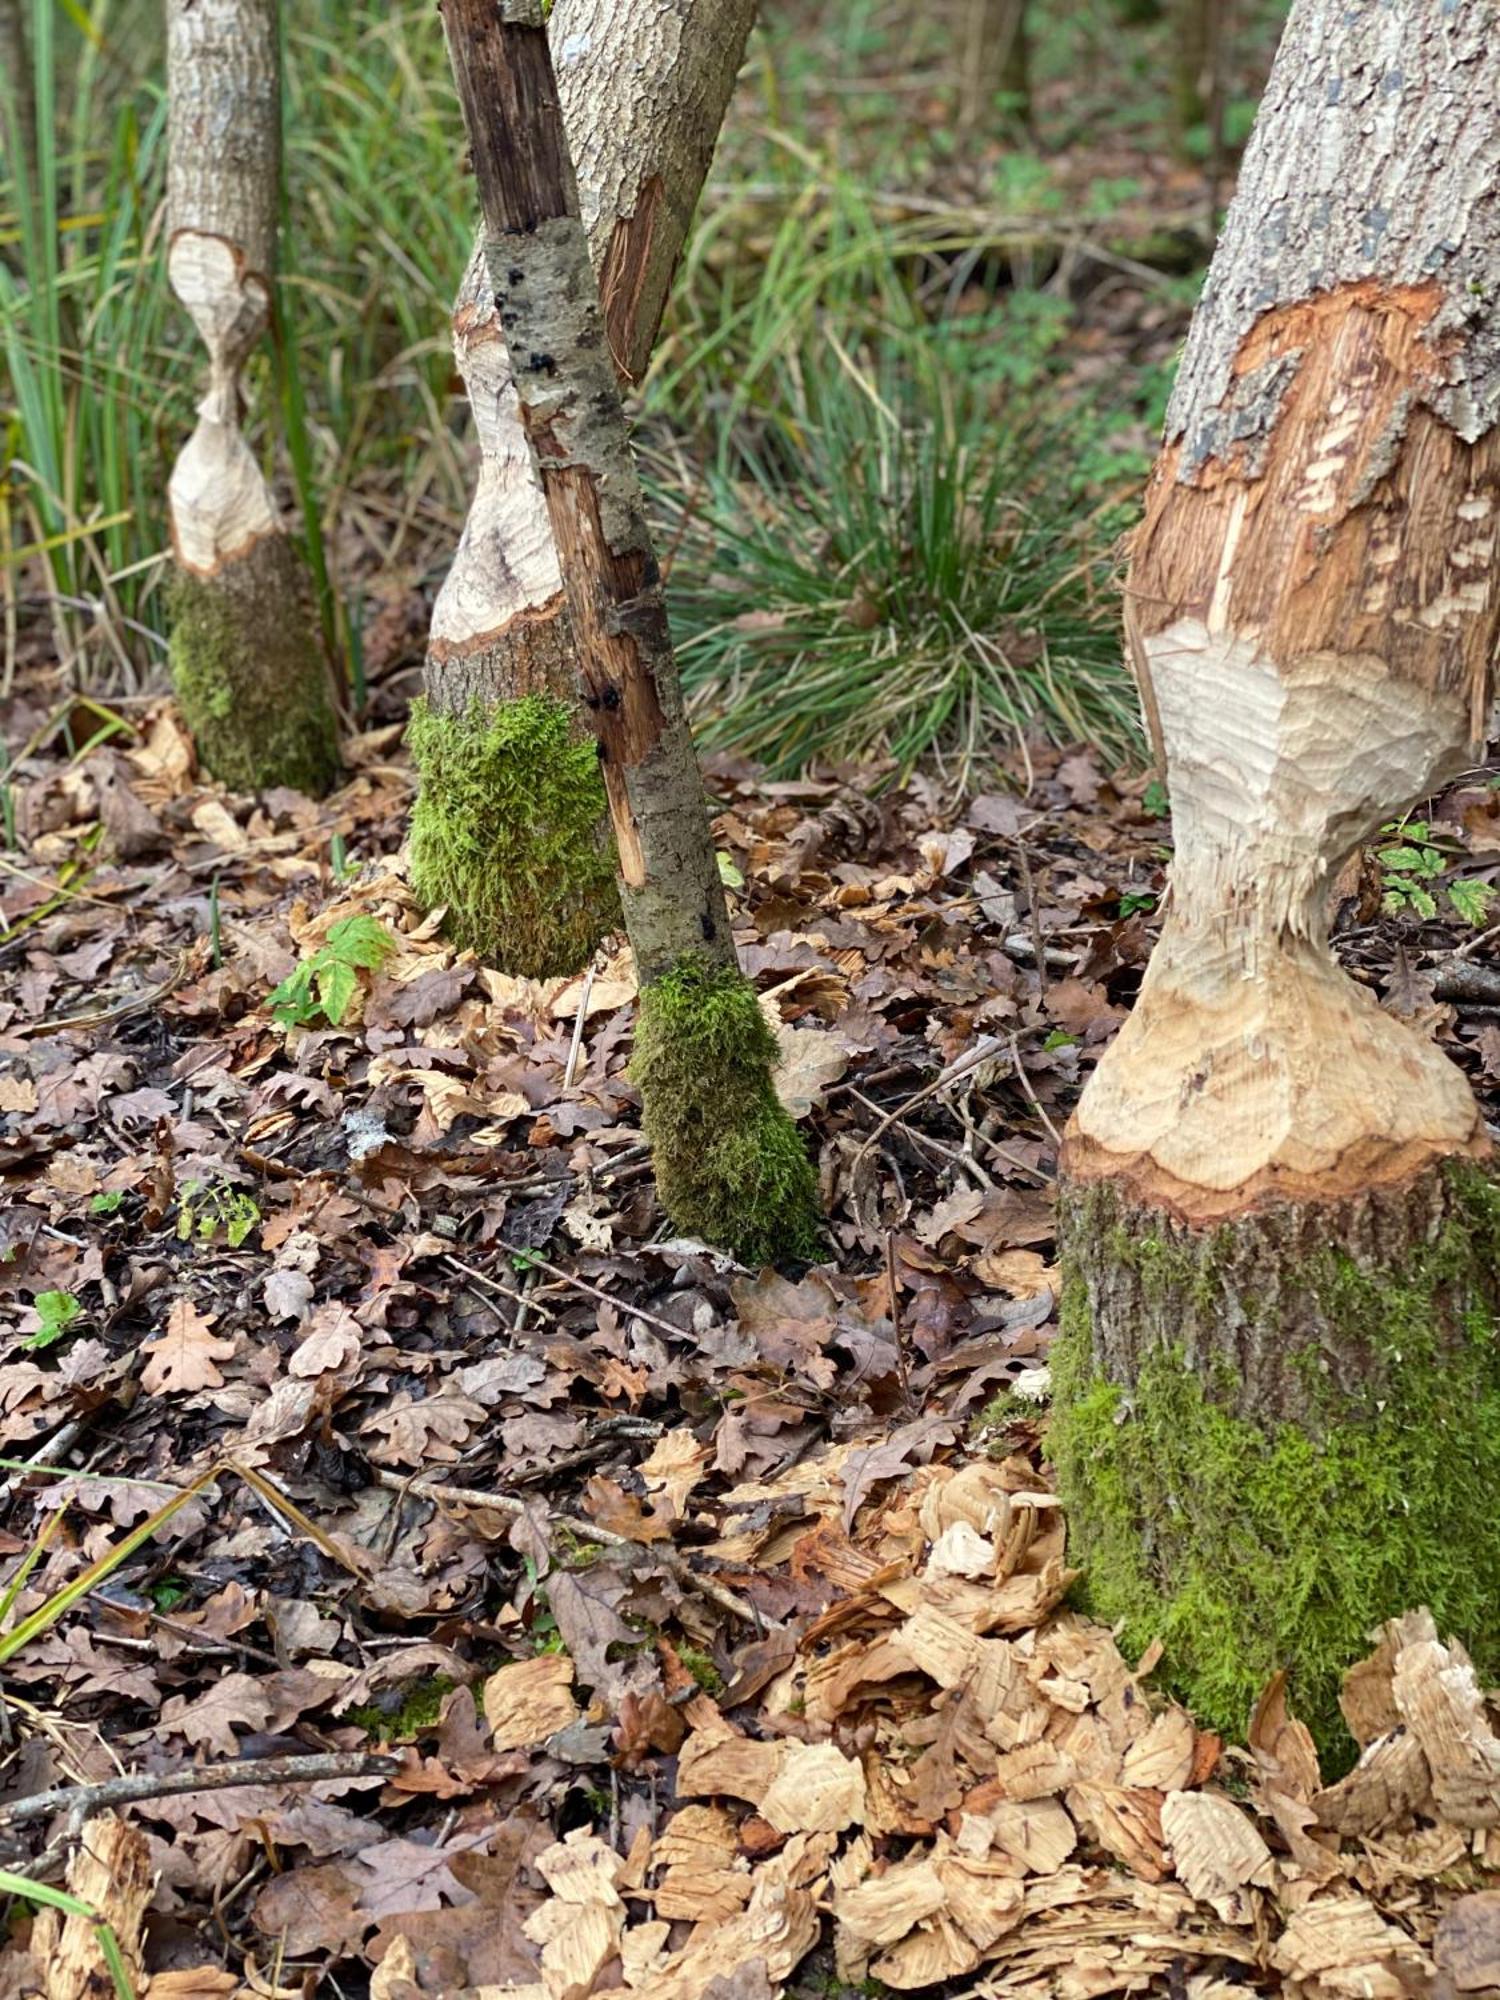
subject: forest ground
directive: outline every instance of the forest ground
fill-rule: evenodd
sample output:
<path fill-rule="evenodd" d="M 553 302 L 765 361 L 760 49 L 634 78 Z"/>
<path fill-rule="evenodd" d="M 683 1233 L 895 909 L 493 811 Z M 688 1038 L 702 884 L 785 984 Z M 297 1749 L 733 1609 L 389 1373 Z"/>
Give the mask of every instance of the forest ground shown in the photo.
<path fill-rule="evenodd" d="M 812 1270 L 744 1271 L 663 1227 L 628 1076 L 634 981 L 619 950 L 576 978 L 532 987 L 454 954 L 406 890 L 401 852 L 413 786 L 400 735 L 455 517 L 377 467 L 340 500 L 334 567 L 360 613 L 367 701 L 335 796 L 237 798 L 201 778 L 173 707 L 157 693 L 75 695 L 42 623 L 22 624 L 0 852 L 0 1451 L 0 1559 L 25 1573 L 1 1644 L 0 1865 L 72 1884 L 102 1906 L 158 1997 L 636 1991 L 653 2000 L 746 2000 L 869 1992 L 1373 1995 L 1500 1986 L 1494 1912 L 1465 1898 L 1500 1860 L 1499 1748 L 1483 1716 L 1441 1707 L 1450 1658 L 1416 1624 L 1392 1633 L 1351 1687 L 1350 1729 L 1379 1748 L 1353 1781 L 1322 1771 L 1274 1689 L 1239 1743 L 1187 1717 L 1150 1652 L 1130 1658 L 1076 1606 L 1045 1461 L 1046 1361 L 1058 1309 L 1050 1201 L 1060 1128 L 1140 984 L 1171 846 L 1170 801 L 1137 760 L 1037 745 L 895 776 L 876 756 L 783 781 L 720 754 L 708 769 L 744 956 L 785 1045 L 784 1087 L 823 1174 L 830 1254 Z M 1037 252 L 1068 299 L 1066 332 L 1045 350 L 1047 389 L 1082 404 L 1100 382 L 1163 383 L 1189 307 L 1205 177 L 1103 119 L 1114 51 L 1097 36 L 1082 87 L 1045 86 L 1043 119 L 1074 134 L 1043 177 L 1109 217 Z M 1500 786 L 1481 770 L 1344 876 L 1334 893 L 1339 954 L 1385 1003 L 1431 1028 L 1500 1119 L 1500 965 L 1473 891 L 1500 867 Z M 975 172 L 919 137 L 942 126 L 919 85 L 864 88 L 810 47 L 794 77 L 798 128 L 837 129 L 906 205 L 1034 201 L 1035 166 L 996 145 Z M 21 1809 L 41 1790 L 257 1758 L 255 1784 L 153 1798 L 78 1825 Z M 15 1907 L 0 1993 L 84 1993 L 92 1933 L 68 1956 Z M 676 421 L 648 402 L 647 455 L 672 467 L 743 358 L 732 346 Z M 714 261 L 703 252 L 668 334 L 667 363 L 704 347 Z M 1137 479 L 1150 445 L 1147 396 L 1100 456 Z M 727 173 L 741 175 L 786 103 L 731 126 Z M 73 1585 L 74 1601 L 21 1646 L 15 1627 Z M 343 1757 L 342 1776 L 312 1782 L 285 1759 Z M 1016 385 L 994 366 L 994 425 Z M 1140 257 L 1185 248 L 1175 277 Z"/>

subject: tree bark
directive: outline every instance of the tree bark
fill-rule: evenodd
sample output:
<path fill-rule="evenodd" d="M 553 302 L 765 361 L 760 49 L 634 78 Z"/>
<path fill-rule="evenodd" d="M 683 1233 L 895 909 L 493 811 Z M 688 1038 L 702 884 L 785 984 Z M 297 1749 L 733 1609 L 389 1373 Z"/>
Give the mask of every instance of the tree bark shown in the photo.
<path fill-rule="evenodd" d="M 511 972 L 540 976 L 574 970 L 619 918 L 601 809 L 587 810 L 564 750 L 562 797 L 558 793 L 557 709 L 575 716 L 575 735 L 588 737 L 577 711 L 578 664 L 546 508 L 533 473 L 480 239 L 465 272 L 454 310 L 454 350 L 475 416 L 481 464 L 474 501 L 453 565 L 435 604 L 424 683 L 426 709 L 413 735 L 423 783 L 413 827 L 413 882 L 429 904 L 446 904 L 451 935 Z M 581 183 L 582 213 L 604 302 L 609 350 L 623 382 L 634 383 L 646 370 L 676 265 L 737 74 L 756 0 L 671 0 L 647 8 L 595 0 L 557 0 L 550 31 L 564 120 Z M 538 845 L 544 848 L 553 894 L 537 898 Z M 520 716 L 496 714 L 519 701 L 527 705 Z M 513 800 L 527 801 L 518 827 Z"/>
<path fill-rule="evenodd" d="M 24 172 L 27 198 L 34 203 L 37 198 L 37 140 L 34 77 L 27 44 L 22 0 L 0 0 L 0 77 L 7 79 L 0 89 L 0 113 L 5 109 L 7 95 L 15 122 L 14 143 L 18 146 L 20 165 Z M 21 193 L 21 174 L 11 174 L 18 199 Z"/>
<path fill-rule="evenodd" d="M 993 116 L 996 96 L 1004 95 L 1006 118 L 1024 128 L 1031 127 L 1030 48 L 1026 0 L 967 0 L 964 40 L 964 65 L 961 118 L 966 127 L 977 127 Z"/>
<path fill-rule="evenodd" d="M 280 523 L 274 499 L 241 429 L 241 371 L 269 323 L 274 279 L 280 112 L 275 0 L 167 0 L 169 117 L 168 274 L 172 289 L 192 319 L 208 352 L 208 382 L 195 431 L 172 469 L 168 497 L 174 556 L 172 667 L 178 696 L 204 762 L 215 775 L 243 790 L 284 783 L 321 793 L 337 774 L 337 746 L 326 664 L 313 634 L 305 577 Z"/>
<path fill-rule="evenodd" d="M 750 1255 L 800 1254 L 817 1238 L 813 1181 L 799 1138 L 775 1097 L 770 1075 L 775 1046 L 738 962 L 700 777 L 683 707 L 659 570 L 649 536 L 610 339 L 582 217 L 539 0 L 444 0 L 442 12 L 483 210 L 485 263 L 517 385 L 520 416 L 547 508 L 615 839 L 621 897 L 643 996 L 636 1073 L 661 1196 L 675 1222 Z"/>
<path fill-rule="evenodd" d="M 1296 0 L 1186 349 L 1126 586 L 1127 633 L 1148 719 L 1169 774 L 1177 846 L 1167 918 L 1134 1012 L 1097 1068 L 1066 1137 L 1064 1222 L 1070 1275 L 1054 1443 L 1075 1537 L 1102 1613 L 1166 1638 L 1182 1683 L 1221 1720 L 1240 1727 L 1261 1681 L 1284 1665 L 1326 1731 L 1339 1673 L 1372 1623 L 1421 1600 L 1500 1666 L 1500 1538 L 1483 1473 L 1500 1472 L 1500 1378 L 1494 1337 L 1500 1206 L 1485 1168 L 1490 1145 L 1467 1082 L 1428 1039 L 1386 1013 L 1332 959 L 1324 911 L 1328 886 L 1353 848 L 1473 757 L 1484 736 L 1498 623 L 1493 561 L 1500 450 L 1500 334 L 1490 297 L 1500 260 L 1500 157 L 1490 140 L 1500 49 L 1478 16 L 1342 0 Z"/>

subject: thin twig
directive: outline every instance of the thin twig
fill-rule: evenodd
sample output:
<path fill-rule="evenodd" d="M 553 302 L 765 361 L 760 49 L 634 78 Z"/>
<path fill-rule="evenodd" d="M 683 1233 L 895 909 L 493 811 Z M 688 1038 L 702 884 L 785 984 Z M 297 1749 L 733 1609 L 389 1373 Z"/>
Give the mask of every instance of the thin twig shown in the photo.
<path fill-rule="evenodd" d="M 1021 1058 L 1016 1035 L 1012 1033 L 1009 1039 L 1014 1070 L 1024 1092 L 1055 1144 L 1060 1150 L 1063 1142 L 1062 1137 L 1050 1116 L 1041 1103 L 1030 1081 Z"/>
<path fill-rule="evenodd" d="M 987 1037 L 961 1061 L 947 1067 L 932 1081 L 905 1099 L 892 1111 L 886 1115 L 866 1139 L 852 1161 L 850 1171 L 857 1169 L 866 1155 L 892 1126 L 901 1122 L 910 1110 L 947 1087 L 983 1062 L 997 1058 L 1006 1044 L 998 1037 Z"/>
<path fill-rule="evenodd" d="M 758 1629 L 762 1622 L 752 1605 L 712 1577 L 699 1573 L 682 1557 L 655 1544 L 640 1543 L 601 1527 L 597 1522 L 548 1509 L 547 1520 L 551 1528 L 563 1530 L 581 1540 L 630 1551 L 668 1570 L 685 1587 L 702 1595 L 736 1619 Z M 528 1503 L 510 1496 L 427 1481 L 419 1475 L 415 1480 L 384 1470 L 376 1472 L 376 1483 L 383 1488 L 440 1504 L 486 1509 L 518 1518 L 526 1512 Z"/>
<path fill-rule="evenodd" d="M 905 1332 L 902 1321 L 895 1249 L 895 1230 L 887 1228 L 885 1240 L 886 1276 L 898 1379 L 904 1402 L 909 1409 L 911 1405 L 910 1381 Z"/>
<path fill-rule="evenodd" d="M 685 1329 L 644 1308 L 616 1297 L 587 1281 L 552 1264 L 535 1252 L 527 1252 L 528 1257 L 533 1265 L 547 1272 L 557 1280 L 611 1306 L 622 1314 L 636 1318 L 679 1341 L 685 1338 Z"/>
<path fill-rule="evenodd" d="M 595 975 L 594 967 L 591 962 L 585 974 L 584 985 L 579 1001 L 572 1040 L 562 1082 L 564 1093 L 572 1087 L 580 1054 L 590 998 Z"/>
<path fill-rule="evenodd" d="M 0 1806 L 0 1826 L 15 1826 L 65 1811 L 78 1823 L 97 1812 L 141 1800 L 254 1785 L 307 1783 L 367 1776 L 392 1776 L 400 1770 L 400 1760 L 382 1753 L 344 1752 L 266 1759 L 250 1759 L 171 1771 L 131 1773 L 88 1786 L 65 1786 Z"/>

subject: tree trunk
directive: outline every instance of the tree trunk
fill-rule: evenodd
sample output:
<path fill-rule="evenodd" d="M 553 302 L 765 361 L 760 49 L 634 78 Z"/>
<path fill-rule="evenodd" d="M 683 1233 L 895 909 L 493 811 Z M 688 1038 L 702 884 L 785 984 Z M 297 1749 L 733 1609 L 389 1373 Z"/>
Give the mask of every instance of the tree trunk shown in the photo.
<path fill-rule="evenodd" d="M 209 354 L 208 384 L 195 431 L 173 467 L 168 496 L 176 569 L 171 595 L 171 660 L 177 695 L 204 762 L 214 775 L 242 790 L 286 783 L 314 793 L 325 791 L 337 773 L 337 740 L 326 665 L 315 639 L 302 567 L 281 527 L 271 492 L 241 429 L 241 373 L 270 319 L 274 267 L 280 119 L 275 0 L 167 0 L 170 127 L 168 275 L 174 292 L 191 316 Z"/>
<path fill-rule="evenodd" d="M 1031 125 L 1030 53 L 1026 0 L 967 0 L 964 42 L 964 63 L 961 120 L 966 127 L 976 128 L 994 115 L 996 97 L 1004 97 L 1006 119 L 1027 129 Z"/>
<path fill-rule="evenodd" d="M 1210 69 L 1213 39 L 1212 12 L 1221 0 L 1173 0 L 1173 88 L 1174 136 L 1179 154 L 1191 155 L 1190 137 L 1207 122 L 1211 87 Z"/>
<path fill-rule="evenodd" d="M 580 209 L 539 0 L 446 0 L 442 10 L 484 214 L 486 267 L 519 390 L 519 406 L 556 546 L 616 846 L 621 897 L 642 990 L 635 1070 L 662 1203 L 675 1223 L 754 1260 L 809 1254 L 819 1239 L 813 1175 L 801 1141 L 772 1088 L 775 1041 L 738 963 L 694 749 L 686 723 L 658 567 L 647 528 L 610 341 Z"/>
<path fill-rule="evenodd" d="M 37 202 L 37 141 L 34 79 L 24 24 L 23 0 L 0 0 L 0 113 L 9 112 L 15 123 L 13 132 L 6 130 L 6 121 L 0 116 L 0 135 L 16 147 L 18 156 L 10 178 L 18 201 L 22 198 L 23 185 L 26 199 Z"/>
<path fill-rule="evenodd" d="M 446 904 L 450 935 L 513 973 L 541 976 L 575 970 L 620 916 L 592 743 L 577 704 L 578 665 L 546 509 L 534 477 L 480 240 L 464 275 L 453 315 L 455 352 L 474 412 L 481 454 L 477 491 L 455 561 L 435 604 L 421 705 L 411 737 L 422 784 L 412 829 L 412 881 L 429 905 Z M 582 186 L 583 216 L 604 301 L 610 353 L 627 384 L 643 375 L 741 58 L 756 0 L 671 0 L 647 8 L 601 0 L 558 0 L 550 27 L 564 118 Z"/>
<path fill-rule="evenodd" d="M 1333 961 L 1324 919 L 1328 884 L 1360 841 L 1462 767 L 1483 742 L 1498 617 L 1493 565 L 1500 445 L 1500 335 L 1490 299 L 1500 259 L 1500 161 L 1491 142 L 1500 48 L 1478 12 L 1296 0 L 1184 356 L 1127 583 L 1127 631 L 1148 717 L 1169 773 L 1177 843 L 1168 916 L 1134 1011 L 1085 1091 L 1065 1145 L 1066 1323 L 1057 1358 L 1054 1452 L 1094 1604 L 1141 1641 L 1161 1635 L 1178 1679 L 1214 1719 L 1240 1728 L 1260 1685 L 1281 1666 L 1324 1733 L 1335 1730 L 1337 1677 L 1375 1621 L 1421 1601 L 1500 1669 L 1500 1375 L 1495 1342 L 1500 1222 L 1484 1127 L 1466 1081 L 1427 1038 L 1385 1011 Z"/>

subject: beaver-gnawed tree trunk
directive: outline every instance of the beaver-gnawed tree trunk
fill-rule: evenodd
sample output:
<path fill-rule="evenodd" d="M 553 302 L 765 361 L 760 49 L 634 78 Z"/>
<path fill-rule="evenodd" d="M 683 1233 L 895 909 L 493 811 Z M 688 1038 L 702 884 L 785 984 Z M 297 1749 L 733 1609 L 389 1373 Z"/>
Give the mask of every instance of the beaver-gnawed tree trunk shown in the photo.
<path fill-rule="evenodd" d="M 167 0 L 170 123 L 168 276 L 208 350 L 209 377 L 196 428 L 171 474 L 168 498 L 176 571 L 170 594 L 171 664 L 177 695 L 202 760 L 213 775 L 242 790 L 286 783 L 312 793 L 325 791 L 337 773 L 337 739 L 327 668 L 314 634 L 303 568 L 282 529 L 271 492 L 241 429 L 241 374 L 269 322 L 274 274 L 280 124 L 276 0 Z"/>
<path fill-rule="evenodd" d="M 798 1133 L 773 1090 L 776 1043 L 738 961 L 696 757 L 685 717 L 658 564 L 651 544 L 600 293 L 594 278 L 539 0 L 443 0 L 442 12 L 484 216 L 484 258 L 518 388 L 518 405 L 556 547 L 615 843 L 621 899 L 642 989 L 633 1068 L 662 1203 L 675 1223 L 756 1263 L 811 1255 L 821 1239 L 814 1174 Z"/>
<path fill-rule="evenodd" d="M 1486 10 L 1296 0 L 1232 208 L 1188 342 L 1127 584 L 1127 624 L 1146 709 L 1168 767 L 1177 843 L 1168 915 L 1135 1010 L 1086 1089 L 1065 1146 L 1066 1323 L 1056 1359 L 1053 1450 L 1093 1605 L 1141 1641 L 1160 1635 L 1177 1680 L 1213 1719 L 1242 1728 L 1256 1692 L 1282 1666 L 1316 1726 L 1335 1731 L 1337 1678 L 1377 1620 L 1420 1602 L 1500 1670 L 1500 1368 L 1496 1345 L 1500 1213 L 1481 1116 L 1460 1071 L 1335 964 L 1326 936 L 1325 895 L 1357 843 L 1466 764 L 1485 733 L 1497 623 L 1495 529 L 1500 493 L 1500 157 L 1492 143 L 1500 51 Z"/>
<path fill-rule="evenodd" d="M 477 491 L 456 558 L 435 605 L 421 703 L 414 714 L 411 739 L 421 784 L 412 827 L 412 883 L 426 903 L 447 906 L 449 935 L 510 972 L 538 976 L 576 969 L 620 916 L 593 744 L 578 701 L 578 665 L 545 504 L 536 484 L 482 249 L 477 242 L 455 304 L 453 344 L 475 416 L 481 455 Z M 640 378 L 649 360 L 673 273 L 715 144 L 754 12 L 755 0 L 658 0 L 648 7 L 604 0 L 557 0 L 549 33 L 613 361 L 626 385 Z"/>

